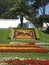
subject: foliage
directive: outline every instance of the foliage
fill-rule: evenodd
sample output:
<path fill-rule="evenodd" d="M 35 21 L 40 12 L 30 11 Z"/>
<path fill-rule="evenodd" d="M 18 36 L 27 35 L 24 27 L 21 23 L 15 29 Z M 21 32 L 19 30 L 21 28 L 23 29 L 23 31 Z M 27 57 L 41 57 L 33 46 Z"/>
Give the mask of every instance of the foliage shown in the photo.
<path fill-rule="evenodd" d="M 10 28 L 9 35 L 8 39 L 9 38 L 12 38 L 13 32 L 13 28 Z"/>
<path fill-rule="evenodd" d="M 40 39 L 40 37 L 39 32 L 37 28 L 35 28 L 35 31 L 36 39 Z"/>
<path fill-rule="evenodd" d="M 49 15 L 48 15 L 44 14 L 46 15 L 41 15 L 39 18 L 40 22 L 48 23 L 49 21 Z"/>
<path fill-rule="evenodd" d="M 40 19 L 34 16 L 33 17 L 29 17 L 26 19 L 30 21 L 36 26 L 34 27 L 39 27 L 37 28 L 42 27 L 41 23 L 43 23 L 38 20 Z"/>
<path fill-rule="evenodd" d="M 49 34 L 49 25 L 46 30 L 46 33 Z"/>
<path fill-rule="evenodd" d="M 39 22 L 37 21 L 36 20 L 36 15 L 39 14 L 39 10 L 42 6 L 43 12 L 45 12 L 45 8 L 44 10 L 45 6 L 49 3 L 49 0 L 5 0 L 7 1 L 3 0 L 0 0 L 0 18 L 11 19 L 15 19 L 19 17 L 20 17 L 21 25 L 22 28 L 23 26 L 23 16 L 26 16 L 24 17 L 28 16 L 30 21 L 33 21 L 38 22 L 34 24 L 37 24 Z M 28 3 L 31 2 L 31 4 Z M 40 22 L 39 24 L 41 24 Z"/>
<path fill-rule="evenodd" d="M 30 9 L 34 9 L 30 7 L 32 6 L 27 5 L 27 0 L 22 0 L 24 1 L 20 0 L 14 1 L 16 0 L 13 1 L 17 3 L 13 3 L 12 7 L 9 8 L 6 12 L 1 15 L 2 18 L 8 19 L 8 18 L 12 19 L 15 18 L 13 19 L 17 18 L 18 15 L 20 18 L 21 23 L 21 27 L 23 27 L 23 16 L 27 16 L 26 15 L 30 16 L 31 15 L 33 11 Z M 4 6 L 4 5 L 3 4 L 3 6 Z"/>
<path fill-rule="evenodd" d="M 41 15 L 39 18 L 39 22 L 38 20 L 39 25 L 43 26 L 43 24 L 44 22 L 47 26 L 48 28 L 48 24 L 46 23 L 49 23 L 49 15 L 43 14 L 45 15 Z"/>
<path fill-rule="evenodd" d="M 0 18 L 4 18 L 2 17 L 6 18 L 2 15 L 9 10 L 13 5 L 14 4 L 16 4 L 16 0 L 5 0 L 7 1 L 3 0 L 0 0 Z"/>

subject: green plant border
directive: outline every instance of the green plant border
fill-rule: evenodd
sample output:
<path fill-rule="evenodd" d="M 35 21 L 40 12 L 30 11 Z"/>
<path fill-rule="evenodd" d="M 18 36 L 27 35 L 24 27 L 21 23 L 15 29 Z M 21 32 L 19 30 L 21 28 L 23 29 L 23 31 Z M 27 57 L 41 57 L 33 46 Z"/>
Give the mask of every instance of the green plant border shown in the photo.
<path fill-rule="evenodd" d="M 14 29 L 12 28 L 10 28 L 9 35 L 9 37 L 7 38 L 11 39 L 13 34 Z"/>
<path fill-rule="evenodd" d="M 35 26 L 34 31 L 35 29 L 35 35 L 36 39 L 40 39 L 39 31 Z"/>

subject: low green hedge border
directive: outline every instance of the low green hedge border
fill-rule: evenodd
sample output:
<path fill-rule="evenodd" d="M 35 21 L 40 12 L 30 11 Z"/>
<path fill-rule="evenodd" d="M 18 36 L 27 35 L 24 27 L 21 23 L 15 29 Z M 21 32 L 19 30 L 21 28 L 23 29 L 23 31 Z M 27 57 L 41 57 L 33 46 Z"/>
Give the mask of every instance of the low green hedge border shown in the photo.
<path fill-rule="evenodd" d="M 9 35 L 8 39 L 9 37 L 11 40 L 13 32 L 14 31 L 13 28 L 10 28 Z"/>
<path fill-rule="evenodd" d="M 40 39 L 39 30 L 36 28 L 34 28 L 35 32 L 36 39 Z"/>

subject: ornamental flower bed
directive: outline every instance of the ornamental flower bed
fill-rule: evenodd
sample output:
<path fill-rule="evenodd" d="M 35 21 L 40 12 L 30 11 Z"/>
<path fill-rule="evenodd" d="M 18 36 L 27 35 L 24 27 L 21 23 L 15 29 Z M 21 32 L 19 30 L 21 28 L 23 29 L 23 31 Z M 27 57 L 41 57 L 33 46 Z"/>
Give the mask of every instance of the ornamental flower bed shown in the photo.
<path fill-rule="evenodd" d="M 13 44 L 13 46 L 9 44 L 10 45 L 6 45 L 6 44 L 2 46 L 0 46 L 0 51 L 9 52 L 47 52 L 49 51 L 44 48 L 38 47 L 40 46 L 30 45 L 18 45 L 14 46 Z M 1 43 L 1 45 L 2 45 L 2 44 Z"/>
<path fill-rule="evenodd" d="M 6 44 L 0 44 L 0 47 L 15 47 L 20 45 L 21 47 L 22 45 L 25 46 L 25 45 L 29 46 L 37 44 L 34 42 L 28 42 L 22 43 L 18 42 L 20 43 L 16 43 Z"/>
<path fill-rule="evenodd" d="M 18 39 L 16 38 L 23 39 L 21 38 L 26 39 L 35 39 L 35 37 L 34 30 L 22 30 L 24 29 L 20 30 L 14 29 L 13 39 Z"/>
<path fill-rule="evenodd" d="M 25 44 L 31 45 L 35 45 L 37 43 L 33 42 L 28 42 Z"/>
<path fill-rule="evenodd" d="M 18 59 L 20 58 L 14 59 L 13 58 L 8 60 L 6 59 L 5 59 L 1 61 L 0 59 L 0 65 L 49 65 L 49 60 L 40 60 L 30 59 L 32 58 L 28 59 Z"/>

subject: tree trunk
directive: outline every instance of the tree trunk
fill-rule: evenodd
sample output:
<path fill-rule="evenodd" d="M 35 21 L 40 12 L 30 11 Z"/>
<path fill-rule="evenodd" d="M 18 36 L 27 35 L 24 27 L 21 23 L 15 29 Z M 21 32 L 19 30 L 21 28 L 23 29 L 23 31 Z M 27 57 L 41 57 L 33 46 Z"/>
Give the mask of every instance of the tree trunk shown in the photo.
<path fill-rule="evenodd" d="M 20 26 L 23 27 L 23 14 L 20 18 L 21 24 Z"/>

